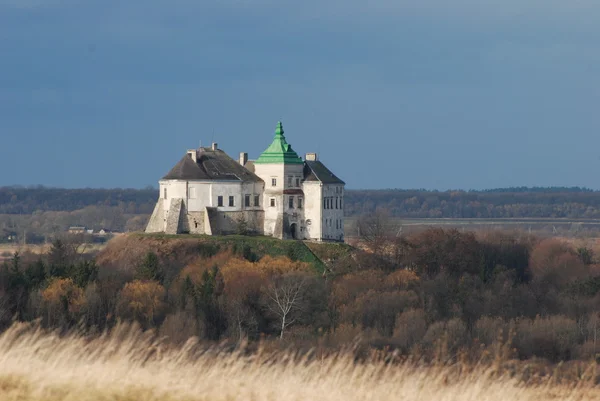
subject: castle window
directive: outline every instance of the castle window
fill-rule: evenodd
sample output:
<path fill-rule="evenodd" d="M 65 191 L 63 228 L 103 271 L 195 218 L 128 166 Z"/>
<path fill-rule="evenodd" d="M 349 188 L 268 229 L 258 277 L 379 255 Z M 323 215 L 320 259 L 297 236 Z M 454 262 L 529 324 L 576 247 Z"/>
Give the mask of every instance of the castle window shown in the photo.
<path fill-rule="evenodd" d="M 296 181 L 296 187 L 300 187 L 300 178 L 297 177 L 295 181 Z"/>
<path fill-rule="evenodd" d="M 222 207 L 223 205 L 223 196 L 218 196 L 217 201 L 217 205 L 218 207 Z"/>
<path fill-rule="evenodd" d="M 167 199 L 167 188 L 164 188 L 163 192 L 164 196 L 164 199 Z"/>
<path fill-rule="evenodd" d="M 294 198 L 295 197 L 291 196 L 289 198 L 289 208 L 292 209 L 294 208 Z"/>
<path fill-rule="evenodd" d="M 271 207 L 275 207 L 276 203 L 275 198 L 270 198 L 270 205 Z"/>
<path fill-rule="evenodd" d="M 336 197 L 335 206 L 336 209 L 338 209 L 338 199 L 340 198 Z"/>
<path fill-rule="evenodd" d="M 254 205 L 255 207 L 259 207 L 260 205 L 260 197 L 259 195 L 255 195 L 254 198 Z"/>
<path fill-rule="evenodd" d="M 192 199 L 196 199 L 197 195 L 196 188 L 194 187 L 190 187 L 189 190 L 189 198 Z"/>
<path fill-rule="evenodd" d="M 234 196 L 229 196 L 229 206 L 232 207 L 234 206 Z"/>
<path fill-rule="evenodd" d="M 250 207 L 250 203 L 251 197 L 249 194 L 246 194 L 245 197 L 245 207 Z"/>
<path fill-rule="evenodd" d="M 298 209 L 302 209 L 303 205 L 303 198 L 299 197 L 298 200 L 298 206 L 297 204 Z"/>
<path fill-rule="evenodd" d="M 277 184 L 277 182 L 276 178 L 272 178 L 272 185 L 274 188 Z"/>

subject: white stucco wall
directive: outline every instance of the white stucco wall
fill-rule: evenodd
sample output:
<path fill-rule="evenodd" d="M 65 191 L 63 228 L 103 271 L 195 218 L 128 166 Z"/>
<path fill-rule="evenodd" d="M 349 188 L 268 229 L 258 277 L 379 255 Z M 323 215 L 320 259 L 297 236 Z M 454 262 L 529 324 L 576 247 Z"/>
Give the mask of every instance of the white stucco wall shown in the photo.
<path fill-rule="evenodd" d="M 212 205 L 211 200 L 211 191 L 212 183 L 208 181 L 188 181 L 188 190 L 186 202 L 187 210 L 189 212 L 200 212 L 204 211 L 206 207 L 210 207 Z"/>
<path fill-rule="evenodd" d="M 264 190 L 262 200 L 263 208 L 265 212 L 264 217 L 264 226 L 265 235 L 273 235 L 275 230 L 276 221 L 278 216 L 283 213 L 283 189 L 284 164 L 255 164 L 255 174 L 259 176 L 264 182 Z M 271 206 L 270 199 L 275 198 L 275 206 Z M 276 186 L 272 186 L 272 179 L 276 178 Z"/>
<path fill-rule="evenodd" d="M 305 221 L 310 220 L 310 224 L 306 224 L 306 232 L 305 234 L 307 239 L 321 240 L 322 216 L 322 190 L 321 182 L 315 181 L 308 181 L 303 183 L 303 191 L 305 195 L 305 206 L 304 213 Z"/>
<path fill-rule="evenodd" d="M 264 202 L 263 196 L 264 188 L 264 183 L 260 182 L 247 182 L 242 185 L 242 196 L 241 200 L 242 202 L 241 206 L 243 210 L 263 210 Z M 250 205 L 248 208 L 245 203 L 245 196 L 250 194 Z M 257 207 L 255 204 L 255 197 L 257 194 L 259 197 L 259 204 Z"/>
<path fill-rule="evenodd" d="M 303 164 L 277 164 L 255 164 L 255 173 L 264 181 L 263 208 L 265 211 L 265 235 L 273 235 L 278 236 L 282 233 L 276 233 L 277 220 L 282 218 L 284 213 L 286 214 L 291 223 L 297 223 L 297 236 L 300 238 L 304 232 L 300 230 L 303 226 L 303 210 L 296 209 L 297 199 L 294 200 L 294 209 L 289 209 L 289 196 L 293 196 L 297 198 L 297 194 L 291 195 L 284 195 L 285 189 L 302 189 L 303 168 Z M 271 199 L 275 199 L 275 206 L 271 206 Z M 272 185 L 272 179 L 276 179 L 276 186 Z M 296 178 L 298 178 L 299 186 L 296 186 Z"/>
<path fill-rule="evenodd" d="M 344 203 L 343 199 L 344 191 L 344 187 L 339 184 L 328 184 L 322 186 L 322 197 L 321 201 L 322 211 L 322 240 L 334 240 L 339 241 L 343 240 L 344 230 L 344 216 L 343 209 Z M 330 198 L 330 208 L 325 208 L 325 199 Z"/>

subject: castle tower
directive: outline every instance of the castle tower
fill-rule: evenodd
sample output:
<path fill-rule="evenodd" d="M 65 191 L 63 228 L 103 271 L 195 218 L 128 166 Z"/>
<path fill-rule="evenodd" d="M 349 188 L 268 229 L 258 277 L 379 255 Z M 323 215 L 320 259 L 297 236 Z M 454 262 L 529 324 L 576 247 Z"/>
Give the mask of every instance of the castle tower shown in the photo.
<path fill-rule="evenodd" d="M 264 218 L 264 234 L 283 239 L 304 239 L 304 209 L 305 201 L 302 186 L 304 171 L 304 162 L 286 141 L 282 124 L 278 121 L 273 141 L 254 163 L 254 171 L 265 183 L 263 198 Z"/>

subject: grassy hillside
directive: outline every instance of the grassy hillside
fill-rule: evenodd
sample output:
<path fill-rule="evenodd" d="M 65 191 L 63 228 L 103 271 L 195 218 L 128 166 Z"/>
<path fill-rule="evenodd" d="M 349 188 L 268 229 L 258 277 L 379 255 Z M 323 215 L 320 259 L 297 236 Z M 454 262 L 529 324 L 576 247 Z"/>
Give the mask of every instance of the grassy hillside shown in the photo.
<path fill-rule="evenodd" d="M 99 253 L 97 260 L 100 265 L 107 265 L 118 266 L 125 269 L 134 267 L 149 251 L 157 254 L 161 260 L 179 267 L 184 266 L 201 256 L 206 257 L 212 256 L 221 251 L 228 250 L 251 261 L 256 261 L 267 255 L 272 257 L 285 256 L 292 260 L 308 263 L 314 267 L 316 271 L 322 273 L 328 263 L 347 256 L 355 250 L 346 244 L 326 243 L 306 243 L 299 241 L 280 240 L 269 237 L 184 235 L 146 234 L 136 233 L 121 236 L 110 241 L 106 248 Z"/>

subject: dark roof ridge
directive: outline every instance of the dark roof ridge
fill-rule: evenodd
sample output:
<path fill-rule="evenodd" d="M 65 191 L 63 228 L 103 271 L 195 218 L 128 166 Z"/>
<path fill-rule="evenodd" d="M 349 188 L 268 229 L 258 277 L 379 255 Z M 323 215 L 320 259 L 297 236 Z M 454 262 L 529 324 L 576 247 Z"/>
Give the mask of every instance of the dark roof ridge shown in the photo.
<path fill-rule="evenodd" d="M 339 178 L 334 174 L 319 160 L 315 161 L 310 160 L 306 160 L 305 163 L 309 170 L 308 175 L 305 171 L 305 179 L 310 181 L 313 176 L 316 180 L 326 184 L 340 184 L 345 185 L 345 182 Z"/>
<path fill-rule="evenodd" d="M 249 182 L 263 182 L 258 176 L 240 164 L 220 149 L 204 148 L 199 148 L 196 163 L 188 153 L 172 168 L 168 174 L 163 177 L 164 180 L 174 179 L 189 180 L 219 180 Z"/>

